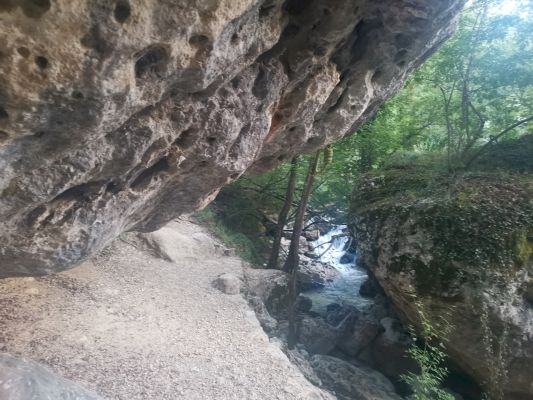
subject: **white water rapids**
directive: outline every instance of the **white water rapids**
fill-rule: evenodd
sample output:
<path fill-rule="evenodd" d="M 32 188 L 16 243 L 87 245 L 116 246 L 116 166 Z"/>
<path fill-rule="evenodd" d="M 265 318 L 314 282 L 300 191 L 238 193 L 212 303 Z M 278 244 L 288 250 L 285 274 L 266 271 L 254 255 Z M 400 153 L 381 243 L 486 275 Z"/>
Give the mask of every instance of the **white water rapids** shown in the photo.
<path fill-rule="evenodd" d="M 371 301 L 363 297 L 358 293 L 361 285 L 367 278 L 367 274 L 365 270 L 357 265 L 357 255 L 354 261 L 344 264 L 339 261 L 345 253 L 345 247 L 350 239 L 348 236 L 340 236 L 346 231 L 347 225 L 338 225 L 311 243 L 314 247 L 315 254 L 320 255 L 319 260 L 335 268 L 339 273 L 335 280 L 324 287 L 302 293 L 311 299 L 313 303 L 312 310 L 320 314 L 325 314 L 327 304 L 333 303 L 351 305 L 361 310 L 369 306 Z"/>

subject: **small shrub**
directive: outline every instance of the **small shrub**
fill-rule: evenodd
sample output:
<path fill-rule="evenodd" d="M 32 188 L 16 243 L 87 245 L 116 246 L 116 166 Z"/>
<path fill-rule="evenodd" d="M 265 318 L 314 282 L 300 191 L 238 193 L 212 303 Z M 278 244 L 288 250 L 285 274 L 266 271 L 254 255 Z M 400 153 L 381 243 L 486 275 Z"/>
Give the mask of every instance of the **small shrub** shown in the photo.
<path fill-rule="evenodd" d="M 407 352 L 410 357 L 418 364 L 420 371 L 418 374 L 410 372 L 401 376 L 402 380 L 407 383 L 413 392 L 412 400 L 454 400 L 454 396 L 444 390 L 441 387 L 443 380 L 448 376 L 448 370 L 443 365 L 446 359 L 446 355 L 444 351 L 443 337 L 447 335 L 451 327 L 445 320 L 440 333 L 433 327 L 424 313 L 421 304 L 417 303 L 422 326 L 421 334 L 422 336 L 421 341 L 417 336 L 415 330 L 411 327 L 410 332 L 414 342 Z"/>
<path fill-rule="evenodd" d="M 227 247 L 235 249 L 237 254 L 246 261 L 252 264 L 256 264 L 260 261 L 256 249 L 256 245 L 252 240 L 242 233 L 233 231 L 224 224 L 211 207 L 208 207 L 195 213 L 194 216 L 198 222 L 208 227 L 214 235 L 224 243 Z"/>

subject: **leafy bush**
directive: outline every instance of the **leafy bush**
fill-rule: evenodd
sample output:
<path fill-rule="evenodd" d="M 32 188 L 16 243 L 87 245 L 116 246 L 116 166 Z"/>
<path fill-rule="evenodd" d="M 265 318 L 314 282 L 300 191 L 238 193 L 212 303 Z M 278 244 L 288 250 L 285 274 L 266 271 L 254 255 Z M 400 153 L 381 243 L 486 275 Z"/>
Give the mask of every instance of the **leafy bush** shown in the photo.
<path fill-rule="evenodd" d="M 220 239 L 227 247 L 234 248 L 237 254 L 243 259 L 252 264 L 257 264 L 262 262 L 263 258 L 259 256 L 257 246 L 250 238 L 242 233 L 234 231 L 227 227 L 216 213 L 213 211 L 212 206 L 206 208 L 195 213 L 194 217 L 202 224 L 208 227 L 216 237 Z"/>
<path fill-rule="evenodd" d="M 407 351 L 409 355 L 418 365 L 420 370 L 419 374 L 410 372 L 401 376 L 402 380 L 407 383 L 413 392 L 412 400 L 454 400 L 454 396 L 442 389 L 441 384 L 448 374 L 448 370 L 443 365 L 446 359 L 446 355 L 444 351 L 443 337 L 451 327 L 445 323 L 445 327 L 444 332 L 438 333 L 425 316 L 422 310 L 420 303 L 418 307 L 422 325 L 421 336 L 421 341 L 417 336 L 413 328 L 410 329 L 411 335 L 413 339 L 413 344 Z"/>

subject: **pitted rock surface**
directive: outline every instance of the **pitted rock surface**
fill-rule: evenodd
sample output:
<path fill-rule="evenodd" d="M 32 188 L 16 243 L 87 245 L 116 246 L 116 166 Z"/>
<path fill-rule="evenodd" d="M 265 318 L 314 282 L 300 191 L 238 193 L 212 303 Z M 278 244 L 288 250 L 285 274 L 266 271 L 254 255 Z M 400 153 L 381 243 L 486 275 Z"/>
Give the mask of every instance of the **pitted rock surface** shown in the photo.
<path fill-rule="evenodd" d="M 121 231 L 154 231 L 177 215 L 191 212 L 208 204 L 222 186 L 236 179 L 246 171 L 262 172 L 299 153 L 309 152 L 356 130 L 386 98 L 399 89 L 408 74 L 450 35 L 463 0 L 390 0 L 377 2 L 369 0 L 270 0 L 162 1 L 156 2 L 64 0 L 24 1 L 7 0 L 0 3 L 0 263 L 0 276 L 38 275 L 69 268 L 110 243 Z"/>

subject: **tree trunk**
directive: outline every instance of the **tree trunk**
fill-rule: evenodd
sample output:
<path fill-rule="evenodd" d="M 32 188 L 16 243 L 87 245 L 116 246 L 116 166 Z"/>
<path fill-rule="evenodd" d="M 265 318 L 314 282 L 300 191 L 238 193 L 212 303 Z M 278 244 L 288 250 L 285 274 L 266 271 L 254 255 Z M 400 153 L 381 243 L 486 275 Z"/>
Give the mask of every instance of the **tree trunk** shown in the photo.
<path fill-rule="evenodd" d="M 280 246 L 283 235 L 283 230 L 287 222 L 287 218 L 292 204 L 292 201 L 296 184 L 297 168 L 297 157 L 294 157 L 291 161 L 291 167 L 283 206 L 279 214 L 277 224 L 276 231 L 268 263 L 266 268 L 273 269 L 278 269 L 278 263 Z"/>
<path fill-rule="evenodd" d="M 289 314 L 289 324 L 288 345 L 289 349 L 293 349 L 296 341 L 296 313 L 297 283 L 297 275 L 299 259 L 299 248 L 300 238 L 303 228 L 305 213 L 312 188 L 315 175 L 316 175 L 317 167 L 321 151 L 317 151 L 313 158 L 309 161 L 309 167 L 304 186 L 303 191 L 296 215 L 288 257 L 284 265 L 284 271 L 290 273 L 289 286 L 289 297 L 290 301 Z"/>

